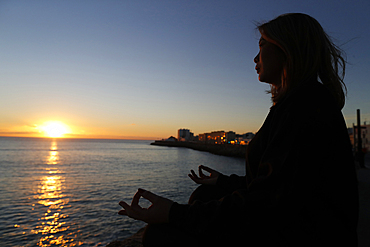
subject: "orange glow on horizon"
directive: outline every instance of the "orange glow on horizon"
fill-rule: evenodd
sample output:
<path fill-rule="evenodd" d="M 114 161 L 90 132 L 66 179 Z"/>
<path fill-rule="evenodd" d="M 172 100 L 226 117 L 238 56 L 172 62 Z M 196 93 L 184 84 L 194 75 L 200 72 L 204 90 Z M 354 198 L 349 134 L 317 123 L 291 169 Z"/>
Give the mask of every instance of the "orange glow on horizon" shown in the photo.
<path fill-rule="evenodd" d="M 73 120 L 69 119 L 64 119 L 52 120 L 46 118 L 42 118 L 37 120 L 31 119 L 24 120 L 24 124 L 20 125 L 18 124 L 3 126 L 2 133 L 0 129 L 0 137 L 19 137 L 42 138 L 53 138 L 57 139 L 61 138 L 76 139 L 102 139 L 137 140 L 159 140 L 175 134 L 173 130 L 171 130 L 176 128 L 167 128 L 171 131 L 166 131 L 165 128 L 159 128 L 159 130 L 148 124 L 143 126 L 136 124 L 135 125 L 131 124 L 122 125 L 111 123 L 106 123 L 106 126 L 94 126 L 94 123 L 86 123 L 78 119 Z M 75 125 L 76 121 L 79 125 Z M 74 124 L 69 123 L 74 122 Z"/>

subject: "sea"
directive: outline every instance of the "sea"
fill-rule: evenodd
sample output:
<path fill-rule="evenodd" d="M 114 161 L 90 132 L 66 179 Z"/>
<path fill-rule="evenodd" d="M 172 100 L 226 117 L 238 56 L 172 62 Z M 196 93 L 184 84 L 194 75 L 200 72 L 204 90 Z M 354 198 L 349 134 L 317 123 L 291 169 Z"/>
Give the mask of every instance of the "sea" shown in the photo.
<path fill-rule="evenodd" d="M 153 141 L 133 140 L 71 139 L 0 137 L 0 246 L 104 246 L 113 241 L 125 239 L 144 227 L 145 223 L 116 214 L 121 208 L 117 203 L 122 200 L 129 203 L 139 187 L 180 203 L 187 203 L 189 196 L 197 186 L 187 175 L 191 169 L 196 170 L 199 165 L 206 165 L 226 175 L 234 174 L 245 175 L 245 161 L 241 158 L 226 157 L 184 148 L 154 146 L 149 144 Z M 149 202 L 143 199 L 139 203 L 144 207 L 150 206 Z"/>

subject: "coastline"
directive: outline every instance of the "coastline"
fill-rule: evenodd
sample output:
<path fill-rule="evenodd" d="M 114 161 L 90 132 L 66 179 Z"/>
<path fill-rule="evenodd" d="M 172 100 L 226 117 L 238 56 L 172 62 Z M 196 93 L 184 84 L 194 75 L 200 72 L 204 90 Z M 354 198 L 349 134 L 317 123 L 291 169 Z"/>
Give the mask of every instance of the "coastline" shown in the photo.
<path fill-rule="evenodd" d="M 247 146 L 245 145 L 222 144 L 213 144 L 197 142 L 192 142 L 166 141 L 156 141 L 150 144 L 152 145 L 163 146 L 169 147 L 172 147 L 189 148 L 194 150 L 207 152 L 218 155 L 233 157 L 245 158 L 246 154 L 246 150 Z"/>

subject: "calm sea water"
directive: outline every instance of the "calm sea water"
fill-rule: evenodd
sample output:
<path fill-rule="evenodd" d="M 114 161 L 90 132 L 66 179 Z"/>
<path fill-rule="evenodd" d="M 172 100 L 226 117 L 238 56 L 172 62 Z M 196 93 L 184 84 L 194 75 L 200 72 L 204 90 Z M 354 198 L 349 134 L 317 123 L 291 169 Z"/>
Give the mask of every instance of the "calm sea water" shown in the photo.
<path fill-rule="evenodd" d="M 0 246 L 104 246 L 114 240 L 124 240 L 146 224 L 118 215 L 120 200 L 131 201 L 133 195 L 139 187 L 146 189 L 180 203 L 186 203 L 191 193 L 197 186 L 187 176 L 190 169 L 196 169 L 199 164 L 207 165 L 225 174 L 244 174 L 244 160 L 240 159 L 220 156 L 188 149 L 151 146 L 149 141 L 65 139 L 12 138 L 0 137 Z M 145 201 L 140 205 L 147 206 L 149 202 Z"/>

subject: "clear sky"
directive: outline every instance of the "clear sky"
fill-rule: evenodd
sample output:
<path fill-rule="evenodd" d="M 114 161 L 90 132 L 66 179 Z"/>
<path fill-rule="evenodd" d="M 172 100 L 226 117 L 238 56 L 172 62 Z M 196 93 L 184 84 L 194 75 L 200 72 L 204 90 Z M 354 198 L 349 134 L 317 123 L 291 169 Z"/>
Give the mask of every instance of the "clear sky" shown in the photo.
<path fill-rule="evenodd" d="M 300 12 L 313 16 L 346 52 L 348 62 L 346 76 L 348 91 L 347 103 L 343 111 L 348 127 L 356 122 L 356 109 L 361 109 L 362 121 L 370 121 L 370 51 L 369 47 L 370 41 L 370 0 L 291 0 L 285 1 L 265 0 L 255 1 L 221 0 L 194 0 L 178 1 L 174 0 L 72 1 L 12 1 L 0 0 L 0 136 L 43 136 L 49 121 L 59 121 L 65 125 L 65 137 L 99 138 L 140 138 L 155 139 L 176 136 L 178 128 L 187 128 L 196 134 L 218 130 L 233 131 L 237 133 L 256 132 L 263 122 L 271 105 L 270 96 L 264 92 L 270 87 L 258 81 L 253 60 L 258 51 L 259 34 L 255 29 L 255 23 L 269 20 L 283 13 Z"/>

